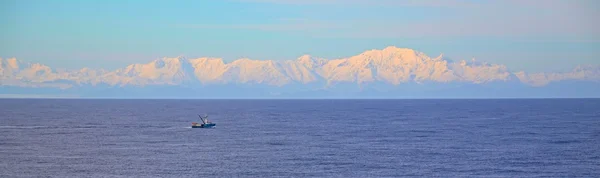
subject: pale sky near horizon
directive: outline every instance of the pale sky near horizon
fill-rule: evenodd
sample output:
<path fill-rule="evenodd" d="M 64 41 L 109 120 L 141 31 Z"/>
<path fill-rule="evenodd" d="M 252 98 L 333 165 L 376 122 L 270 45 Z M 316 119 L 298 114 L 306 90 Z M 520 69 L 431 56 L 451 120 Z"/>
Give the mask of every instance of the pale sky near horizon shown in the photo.
<path fill-rule="evenodd" d="M 371 49 L 382 49 L 388 46 L 411 48 L 423 52 L 433 57 L 441 54 L 457 60 L 475 58 L 482 61 L 507 65 L 511 70 L 540 71 L 567 71 L 580 64 L 600 64 L 600 1 L 588 0 L 549 0 L 545 1 L 525 0 L 486 1 L 466 0 L 425 0 L 421 1 L 369 0 L 203 0 L 196 1 L 134 0 L 126 1 L 6 0 L 0 2 L 0 40 L 0 58 L 15 57 L 20 60 L 38 62 L 54 67 L 74 68 L 87 67 L 111 69 L 120 68 L 132 63 L 144 63 L 160 57 L 173 57 L 182 55 L 189 58 L 202 57 L 221 57 L 228 61 L 241 58 L 280 60 L 285 59 L 295 59 L 304 54 L 327 58 L 349 57 Z"/>

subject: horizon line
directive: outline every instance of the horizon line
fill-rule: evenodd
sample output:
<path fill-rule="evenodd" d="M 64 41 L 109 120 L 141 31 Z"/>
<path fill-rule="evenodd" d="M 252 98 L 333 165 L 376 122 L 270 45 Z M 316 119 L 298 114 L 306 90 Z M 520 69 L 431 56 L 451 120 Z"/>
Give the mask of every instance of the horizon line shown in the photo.
<path fill-rule="evenodd" d="M 29 99 L 36 100 L 50 99 L 71 100 L 516 100 L 525 99 L 532 100 L 555 99 L 600 99 L 600 97 L 471 97 L 460 97 L 452 98 L 454 97 L 438 98 L 263 98 L 198 98 L 135 98 L 113 97 L 0 97 L 0 100 L 13 100 L 11 99 L 25 100 Z"/>

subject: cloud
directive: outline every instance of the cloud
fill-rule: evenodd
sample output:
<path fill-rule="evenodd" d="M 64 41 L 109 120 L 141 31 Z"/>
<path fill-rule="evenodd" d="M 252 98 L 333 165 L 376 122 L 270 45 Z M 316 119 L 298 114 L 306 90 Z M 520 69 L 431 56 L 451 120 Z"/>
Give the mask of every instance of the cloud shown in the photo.
<path fill-rule="evenodd" d="M 297 18 L 281 18 L 274 23 L 252 24 L 182 24 L 176 25 L 176 27 L 198 29 L 228 29 L 251 30 L 265 31 L 282 32 L 289 32 L 295 31 L 304 32 L 309 31 L 332 30 L 336 30 L 345 27 L 341 24 L 331 23 L 324 21 L 313 20 Z"/>
<path fill-rule="evenodd" d="M 600 14 L 598 10 L 598 3 L 593 1 L 572 1 L 550 0 L 542 2 L 532 0 L 482 1 L 477 2 L 456 0 L 448 1 L 435 0 L 411 1 L 382 0 L 378 1 L 356 0 L 253 0 L 240 0 L 246 2 L 283 4 L 294 5 L 319 5 L 333 8 L 343 5 L 357 5 L 361 9 L 380 5 L 388 7 L 394 6 L 412 8 L 409 6 L 438 7 L 447 8 L 442 15 L 435 9 L 420 9 L 424 11 L 415 17 L 428 16 L 422 20 L 405 20 L 403 12 L 408 9 L 399 8 L 396 13 L 369 13 L 369 17 L 361 19 L 349 17 L 330 18 L 337 14 L 322 9 L 305 9 L 307 15 L 296 21 L 286 21 L 282 23 L 268 24 L 233 25 L 196 25 L 197 28 L 226 28 L 283 32 L 288 31 L 320 31 L 308 35 L 321 37 L 364 38 L 401 38 L 424 37 L 496 37 L 517 39 L 521 38 L 568 39 L 572 41 L 600 41 L 600 22 L 596 19 Z M 362 11 L 353 13 L 362 13 Z"/>
<path fill-rule="evenodd" d="M 177 26 L 186 28 L 207 29 L 237 29 L 248 30 L 271 31 L 301 31 L 312 30 L 325 29 L 334 27 L 334 26 L 319 24 L 252 24 L 232 25 L 228 25 L 206 24 L 186 24 Z"/>
<path fill-rule="evenodd" d="M 356 5 L 379 6 L 410 6 L 433 7 L 453 7 L 468 6 L 476 4 L 469 1 L 463 0 L 236 0 L 239 2 L 264 3 L 278 4 L 297 5 L 334 5 L 341 6 Z"/>

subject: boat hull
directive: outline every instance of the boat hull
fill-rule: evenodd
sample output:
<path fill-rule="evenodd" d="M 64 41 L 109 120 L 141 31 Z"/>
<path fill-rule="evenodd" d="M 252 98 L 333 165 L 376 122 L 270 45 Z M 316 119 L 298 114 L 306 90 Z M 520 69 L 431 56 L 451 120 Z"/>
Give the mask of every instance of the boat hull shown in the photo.
<path fill-rule="evenodd" d="M 211 128 L 216 126 L 216 124 L 211 123 L 209 124 L 204 124 L 196 125 L 192 125 L 192 128 Z"/>

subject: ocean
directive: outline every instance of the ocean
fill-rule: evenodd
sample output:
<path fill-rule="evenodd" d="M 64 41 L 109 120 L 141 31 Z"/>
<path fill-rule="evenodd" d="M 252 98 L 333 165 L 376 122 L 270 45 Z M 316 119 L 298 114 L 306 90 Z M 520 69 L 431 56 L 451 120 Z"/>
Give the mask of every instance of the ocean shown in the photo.
<path fill-rule="evenodd" d="M 450 99 L 396 100 L 153 100 L 81 99 L 1 99 L 0 104 L 0 177 L 307 177 L 600 177 L 600 99 L 472 99 L 454 100 Z M 217 124 L 216 128 L 191 128 L 191 122 L 199 122 L 198 115 L 208 114 L 210 120 Z"/>

